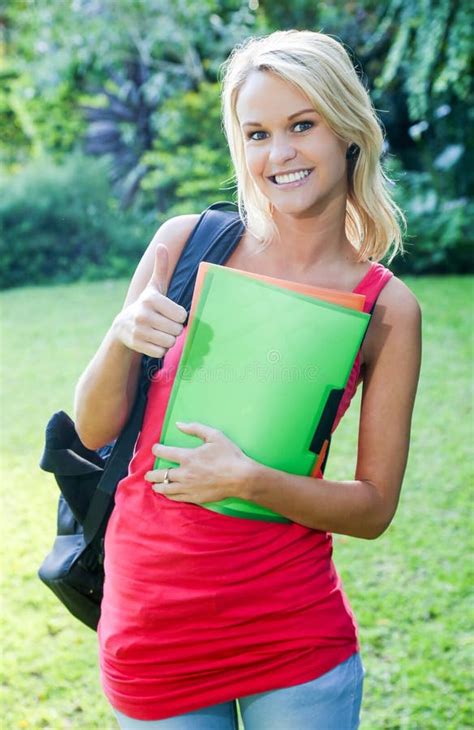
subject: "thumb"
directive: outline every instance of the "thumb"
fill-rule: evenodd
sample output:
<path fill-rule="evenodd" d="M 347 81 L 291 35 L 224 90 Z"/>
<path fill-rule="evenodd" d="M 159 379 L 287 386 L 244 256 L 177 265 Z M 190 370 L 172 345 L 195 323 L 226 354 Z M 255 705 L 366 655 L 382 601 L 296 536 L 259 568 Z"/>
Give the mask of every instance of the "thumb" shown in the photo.
<path fill-rule="evenodd" d="M 158 244 L 155 251 L 155 256 L 153 272 L 150 282 L 156 286 L 160 292 L 162 294 L 166 296 L 167 291 L 169 262 L 168 253 L 166 246 L 162 244 Z"/>

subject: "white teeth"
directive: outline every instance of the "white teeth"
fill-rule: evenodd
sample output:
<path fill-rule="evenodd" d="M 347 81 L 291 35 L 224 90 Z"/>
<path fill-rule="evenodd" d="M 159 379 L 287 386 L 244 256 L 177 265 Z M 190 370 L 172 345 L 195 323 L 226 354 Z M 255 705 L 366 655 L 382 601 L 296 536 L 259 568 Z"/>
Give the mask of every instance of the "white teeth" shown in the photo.
<path fill-rule="evenodd" d="M 298 172 L 284 175 L 275 176 L 275 180 L 277 184 L 290 183 L 304 178 L 310 174 L 310 170 L 303 170 Z"/>

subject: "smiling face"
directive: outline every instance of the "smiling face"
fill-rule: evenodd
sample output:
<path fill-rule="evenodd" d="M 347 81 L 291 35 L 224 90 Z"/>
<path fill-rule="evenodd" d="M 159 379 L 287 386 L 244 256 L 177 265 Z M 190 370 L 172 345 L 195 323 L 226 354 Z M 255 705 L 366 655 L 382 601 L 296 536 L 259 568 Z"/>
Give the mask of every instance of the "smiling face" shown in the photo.
<path fill-rule="evenodd" d="M 282 213 L 305 217 L 323 211 L 329 201 L 347 194 L 347 168 L 346 155 L 347 145 L 332 132 L 319 114 L 312 109 L 312 104 L 302 92 L 273 73 L 265 71 L 253 71 L 239 91 L 236 108 L 244 143 L 245 155 L 248 172 L 264 196 L 268 198 L 276 210 Z"/>

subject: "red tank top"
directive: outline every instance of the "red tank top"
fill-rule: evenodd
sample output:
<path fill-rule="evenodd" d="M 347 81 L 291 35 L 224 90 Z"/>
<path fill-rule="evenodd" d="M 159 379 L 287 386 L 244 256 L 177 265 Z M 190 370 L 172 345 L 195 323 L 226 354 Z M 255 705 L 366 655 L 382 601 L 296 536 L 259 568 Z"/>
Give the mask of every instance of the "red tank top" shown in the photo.
<path fill-rule="evenodd" d="M 165 359 L 164 365 L 151 384 L 144 421 L 127 477 L 120 482 L 106 535 L 104 596 L 98 633 L 102 685 L 112 705 L 128 716 L 144 720 L 158 720 L 247 695 L 311 681 L 358 651 L 357 626 L 332 560 L 332 535 L 294 523 L 271 523 L 223 515 L 189 503 L 174 502 L 154 492 L 143 476 L 155 463 L 150 447 L 159 439 L 168 400 L 186 336 L 186 327 Z M 365 312 L 370 310 L 375 299 L 392 274 L 380 264 L 374 263 L 354 291 L 366 295 Z M 360 377 L 360 354 L 355 361 L 333 430 L 350 404 Z"/>

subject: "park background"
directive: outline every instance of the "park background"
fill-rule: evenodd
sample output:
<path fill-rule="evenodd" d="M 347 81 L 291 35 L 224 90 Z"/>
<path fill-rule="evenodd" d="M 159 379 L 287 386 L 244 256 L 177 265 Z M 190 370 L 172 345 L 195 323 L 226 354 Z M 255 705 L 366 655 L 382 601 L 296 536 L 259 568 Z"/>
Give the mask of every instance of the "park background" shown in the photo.
<path fill-rule="evenodd" d="M 200 211 L 216 200 L 235 200 L 235 185 L 220 120 L 219 68 L 233 46 L 246 37 L 289 28 L 321 30 L 344 41 L 371 94 L 385 130 L 384 164 L 396 200 L 407 216 L 406 254 L 390 266 L 418 296 L 423 312 L 424 353 L 419 393 L 414 415 L 411 453 L 398 513 L 388 531 L 375 542 L 335 536 L 335 559 L 360 625 L 363 657 L 367 672 L 361 730 L 460 730 L 474 726 L 472 707 L 472 507 L 468 491 L 472 484 L 472 284 L 473 204 L 469 196 L 473 178 L 469 73 L 472 12 L 466 0 L 313 1 L 301 0 L 56 0 L 12 0 L 0 9 L 0 257 L 2 372 L 2 692 L 0 727 L 106 730 L 116 727 L 98 683 L 96 636 L 70 617 L 36 577 L 36 571 L 54 538 L 57 493 L 52 478 L 38 470 L 45 424 L 53 410 L 71 410 L 74 385 L 123 300 L 128 278 L 157 227 L 169 216 Z M 351 479 L 355 460 L 359 395 L 337 432 L 327 470 L 328 478 Z"/>

